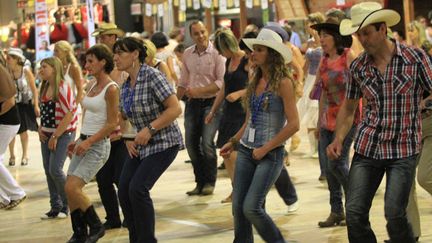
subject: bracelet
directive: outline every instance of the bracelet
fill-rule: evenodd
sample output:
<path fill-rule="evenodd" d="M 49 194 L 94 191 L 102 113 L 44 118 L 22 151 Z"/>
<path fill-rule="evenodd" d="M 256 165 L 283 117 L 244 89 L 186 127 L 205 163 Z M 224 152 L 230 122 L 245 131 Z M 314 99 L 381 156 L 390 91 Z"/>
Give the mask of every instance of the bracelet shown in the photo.
<path fill-rule="evenodd" d="M 236 150 L 239 144 L 239 140 L 234 137 L 232 137 L 227 141 L 231 142 L 234 149 L 235 150 Z"/>
<path fill-rule="evenodd" d="M 53 139 L 57 139 L 58 137 L 56 135 L 52 134 L 51 137 Z"/>

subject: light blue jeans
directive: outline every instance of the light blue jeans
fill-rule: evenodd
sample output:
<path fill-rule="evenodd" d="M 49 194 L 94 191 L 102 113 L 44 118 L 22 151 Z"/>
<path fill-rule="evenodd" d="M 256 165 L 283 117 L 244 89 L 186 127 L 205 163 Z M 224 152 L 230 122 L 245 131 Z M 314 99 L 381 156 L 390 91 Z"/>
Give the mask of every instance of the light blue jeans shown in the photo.
<path fill-rule="evenodd" d="M 267 194 L 279 176 L 283 165 L 283 147 L 276 148 L 270 152 L 261 160 L 256 160 L 252 158 L 252 150 L 240 145 L 236 162 L 235 172 L 233 186 L 233 205 L 232 203 L 234 217 L 235 243 L 248 243 L 253 242 L 252 224 L 265 241 L 274 243 L 285 242 L 285 241 L 280 231 L 274 223 L 263 207 L 264 202 Z"/>
<path fill-rule="evenodd" d="M 43 162 L 44 169 L 47 181 L 50 197 L 50 201 L 51 209 L 58 212 L 60 211 L 67 212 L 68 208 L 67 199 L 64 188 L 66 178 L 65 174 L 63 170 L 64 163 L 67 155 L 67 147 L 70 142 L 75 138 L 75 133 L 69 133 L 65 133 L 59 137 L 57 141 L 56 150 L 53 151 L 48 148 L 48 140 L 45 142 L 41 142 L 41 150 Z"/>

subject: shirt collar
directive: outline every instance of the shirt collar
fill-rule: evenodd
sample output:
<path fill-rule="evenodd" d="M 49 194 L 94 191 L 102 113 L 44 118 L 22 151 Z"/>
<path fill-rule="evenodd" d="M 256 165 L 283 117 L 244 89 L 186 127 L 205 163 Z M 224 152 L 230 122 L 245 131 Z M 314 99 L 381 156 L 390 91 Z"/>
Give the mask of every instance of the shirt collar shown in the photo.
<path fill-rule="evenodd" d="M 205 51 L 200 54 L 207 53 L 211 53 L 209 52 L 213 49 L 213 45 L 211 41 L 210 42 L 209 40 L 208 45 Z M 193 53 L 197 53 L 197 54 L 199 53 L 197 49 L 197 46 L 196 43 L 193 51 Z"/>

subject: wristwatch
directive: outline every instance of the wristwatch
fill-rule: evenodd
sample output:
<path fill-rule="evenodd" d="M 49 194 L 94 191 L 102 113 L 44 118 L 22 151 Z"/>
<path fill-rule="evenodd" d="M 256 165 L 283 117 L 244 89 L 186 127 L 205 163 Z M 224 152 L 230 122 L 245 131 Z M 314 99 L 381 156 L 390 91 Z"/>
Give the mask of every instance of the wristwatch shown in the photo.
<path fill-rule="evenodd" d="M 148 124 L 147 127 L 149 129 L 150 133 L 152 136 L 157 132 L 156 128 L 155 128 L 150 124 Z"/>

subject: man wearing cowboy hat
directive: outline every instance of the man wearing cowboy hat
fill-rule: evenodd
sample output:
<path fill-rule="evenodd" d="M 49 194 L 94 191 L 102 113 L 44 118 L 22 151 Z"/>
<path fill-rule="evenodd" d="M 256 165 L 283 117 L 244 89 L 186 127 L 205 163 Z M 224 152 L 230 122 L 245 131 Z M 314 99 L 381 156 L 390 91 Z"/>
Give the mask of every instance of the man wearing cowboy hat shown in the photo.
<path fill-rule="evenodd" d="M 117 39 L 123 37 L 125 33 L 124 32 L 124 31 L 119 28 L 113 23 L 100 23 L 99 28 L 95 30 L 92 34 L 92 36 L 97 37 L 99 43 L 107 45 L 112 51 L 112 49 Z"/>
<path fill-rule="evenodd" d="M 122 133 L 119 125 L 114 132 L 110 135 L 111 149 L 110 155 L 107 161 L 97 174 L 96 179 L 98 185 L 98 189 L 102 203 L 106 212 L 106 221 L 104 224 L 105 229 L 111 229 L 120 228 L 122 224 L 120 217 L 119 208 L 116 189 L 115 189 L 114 184 L 118 187 L 119 179 L 124 163 L 128 157 L 127 149 L 124 142 L 121 140 Z M 112 50 L 117 38 L 123 37 L 125 33 L 114 24 L 112 23 L 101 23 L 98 28 L 91 35 L 97 37 L 99 43 L 104 44 Z M 120 87 L 127 77 L 127 73 L 120 71 L 115 67 L 110 74 L 110 78 L 116 82 Z M 87 87 L 91 87 L 91 85 L 87 85 Z"/>
<path fill-rule="evenodd" d="M 354 114 L 360 99 L 364 98 L 367 102 L 365 116 L 358 126 L 358 132 L 354 147 L 356 152 L 353 158 L 350 170 L 346 206 L 346 211 L 349 242 L 354 243 L 373 243 L 377 242 L 369 221 L 369 211 L 376 191 L 385 173 L 387 178 L 385 200 L 385 215 L 387 222 L 387 229 L 391 242 L 415 243 L 411 227 L 407 220 L 406 213 L 408 199 L 416 168 L 416 159 L 421 147 L 421 111 L 420 106 L 423 90 L 432 90 L 432 61 L 423 50 L 411 48 L 387 38 L 387 28 L 396 25 L 400 20 L 400 15 L 395 11 L 382 8 L 380 4 L 373 2 L 363 2 L 353 6 L 351 10 L 351 19 L 342 20 L 339 30 L 342 35 L 356 34 L 363 47 L 365 52 L 352 62 L 350 70 L 352 77 L 347 86 L 346 99 L 341 108 L 337 118 L 336 137 L 327 149 L 328 156 L 332 158 L 338 158 L 342 147 L 341 143 L 352 125 Z"/>

